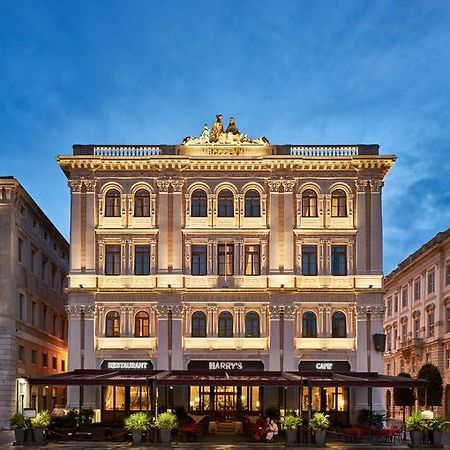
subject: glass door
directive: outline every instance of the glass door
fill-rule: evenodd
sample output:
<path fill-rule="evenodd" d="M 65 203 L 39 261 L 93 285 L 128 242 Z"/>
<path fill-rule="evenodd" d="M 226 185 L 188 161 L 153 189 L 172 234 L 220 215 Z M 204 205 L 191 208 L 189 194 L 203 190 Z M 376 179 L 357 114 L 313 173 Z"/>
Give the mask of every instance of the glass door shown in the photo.
<path fill-rule="evenodd" d="M 217 386 L 215 389 L 215 410 L 217 413 L 219 420 L 227 421 L 230 420 L 234 420 L 236 416 L 237 404 L 237 387 L 233 386 Z"/>

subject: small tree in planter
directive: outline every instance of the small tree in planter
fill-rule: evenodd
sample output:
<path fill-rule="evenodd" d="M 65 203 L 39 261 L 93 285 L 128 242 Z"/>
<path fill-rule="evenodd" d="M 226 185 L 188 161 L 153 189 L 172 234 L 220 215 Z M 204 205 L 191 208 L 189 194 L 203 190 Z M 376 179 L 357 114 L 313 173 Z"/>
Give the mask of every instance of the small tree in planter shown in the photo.
<path fill-rule="evenodd" d="M 435 418 L 430 420 L 428 424 L 428 426 L 432 433 L 432 442 L 435 447 L 441 447 L 442 445 L 442 434 L 445 423 L 445 419 L 441 417 L 437 417 Z"/>
<path fill-rule="evenodd" d="M 329 416 L 324 414 L 320 412 L 315 412 L 310 422 L 310 426 L 314 431 L 316 443 L 317 445 L 324 446 L 325 442 L 326 435 L 326 431 L 330 425 Z"/>
<path fill-rule="evenodd" d="M 34 438 L 37 443 L 45 443 L 45 432 L 49 427 L 51 423 L 52 419 L 51 414 L 47 411 L 40 411 L 35 417 L 31 418 L 31 423 L 33 430 Z"/>
<path fill-rule="evenodd" d="M 137 444 L 142 442 L 142 433 L 147 430 L 150 422 L 148 417 L 146 413 L 142 412 L 138 412 L 130 415 L 124 421 L 124 425 L 126 429 L 132 432 L 133 443 Z"/>
<path fill-rule="evenodd" d="M 25 431 L 27 429 L 30 427 L 30 421 L 21 414 L 17 413 L 9 418 L 9 422 L 10 428 L 14 430 L 15 438 L 15 444 L 20 445 L 24 443 Z"/>
<path fill-rule="evenodd" d="M 168 412 L 164 412 L 159 415 L 155 420 L 154 424 L 156 428 L 160 429 L 161 439 L 162 443 L 169 443 L 171 436 L 171 430 L 177 428 L 178 424 L 176 415 L 172 413 Z"/>
<path fill-rule="evenodd" d="M 427 425 L 420 412 L 413 412 L 406 420 L 406 427 L 410 434 L 411 446 L 414 447 L 419 446 L 422 442 L 423 436 L 423 432 L 427 429 Z"/>
<path fill-rule="evenodd" d="M 286 437 L 287 445 L 291 445 L 295 444 L 296 440 L 297 428 L 302 424 L 302 419 L 295 415 L 289 414 L 281 418 L 281 427 L 286 433 Z"/>

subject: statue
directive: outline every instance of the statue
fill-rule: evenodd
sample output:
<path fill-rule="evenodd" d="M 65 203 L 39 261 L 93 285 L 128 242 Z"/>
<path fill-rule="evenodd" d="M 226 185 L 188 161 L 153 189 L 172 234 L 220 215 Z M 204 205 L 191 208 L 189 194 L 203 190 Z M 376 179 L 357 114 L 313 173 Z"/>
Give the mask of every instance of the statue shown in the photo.
<path fill-rule="evenodd" d="M 213 125 L 212 127 L 211 140 L 212 143 L 218 142 L 223 132 L 222 114 L 218 114 L 217 116 L 216 114 L 216 121 Z"/>
<path fill-rule="evenodd" d="M 226 130 L 226 133 L 230 133 L 234 135 L 236 135 L 240 134 L 234 119 L 233 117 L 230 117 L 229 124 Z"/>
<path fill-rule="evenodd" d="M 204 124 L 202 133 L 201 134 L 199 140 L 200 138 L 200 143 L 209 143 L 210 141 L 210 132 L 209 128 L 207 124 Z"/>

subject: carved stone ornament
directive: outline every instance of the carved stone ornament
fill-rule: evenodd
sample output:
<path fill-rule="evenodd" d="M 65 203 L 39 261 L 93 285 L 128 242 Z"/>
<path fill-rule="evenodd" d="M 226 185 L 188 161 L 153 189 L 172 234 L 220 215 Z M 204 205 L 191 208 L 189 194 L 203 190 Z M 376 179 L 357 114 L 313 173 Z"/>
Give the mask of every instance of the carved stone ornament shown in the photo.
<path fill-rule="evenodd" d="M 89 192 L 95 192 L 95 188 L 97 181 L 92 179 L 83 179 L 83 182 L 86 188 L 86 191 Z"/>
<path fill-rule="evenodd" d="M 170 179 L 170 182 L 172 186 L 174 192 L 182 192 L 182 189 L 184 184 L 184 180 L 180 179 Z"/>
<path fill-rule="evenodd" d="M 368 315 L 369 314 L 370 314 L 370 318 L 374 320 L 379 319 L 383 319 L 385 310 L 384 306 L 373 305 L 363 306 L 359 305 L 357 306 L 356 307 L 356 311 L 357 319 L 360 320 L 366 320 Z"/>
<path fill-rule="evenodd" d="M 65 308 L 67 315 L 69 319 L 80 319 L 83 308 L 84 305 L 76 304 L 67 304 Z"/>
<path fill-rule="evenodd" d="M 370 180 L 369 184 L 370 182 L 371 191 L 376 193 L 381 192 L 381 189 L 384 183 L 380 180 Z"/>
<path fill-rule="evenodd" d="M 68 181 L 68 185 L 72 193 L 79 193 L 81 192 L 82 182 L 81 180 L 77 179 L 69 179 Z"/>
<path fill-rule="evenodd" d="M 228 126 L 225 131 L 222 120 L 222 114 L 217 114 L 216 119 L 210 130 L 207 124 L 204 124 L 201 134 L 197 137 L 193 136 L 188 136 L 183 140 L 182 145 L 188 146 L 195 145 L 250 145 L 269 146 L 270 144 L 266 137 L 251 138 L 246 134 L 240 133 L 237 126 L 234 118 L 230 117 Z"/>
<path fill-rule="evenodd" d="M 84 313 L 85 319 L 94 319 L 96 311 L 96 309 L 95 305 L 84 305 Z"/>
<path fill-rule="evenodd" d="M 368 180 L 355 180 L 355 184 L 357 192 L 365 192 L 368 185 Z"/>
<path fill-rule="evenodd" d="M 161 179 L 157 179 L 156 183 L 158 187 L 160 192 L 168 192 L 168 189 L 170 185 L 170 180 L 165 178 L 159 178 Z"/>
<path fill-rule="evenodd" d="M 267 181 L 267 185 L 269 186 L 270 192 L 278 192 L 281 184 L 281 180 L 279 179 L 270 179 L 268 180 Z"/>
<path fill-rule="evenodd" d="M 292 193 L 294 188 L 296 184 L 296 182 L 295 180 L 287 179 L 283 179 L 282 182 L 284 189 L 285 193 L 286 192 Z"/>

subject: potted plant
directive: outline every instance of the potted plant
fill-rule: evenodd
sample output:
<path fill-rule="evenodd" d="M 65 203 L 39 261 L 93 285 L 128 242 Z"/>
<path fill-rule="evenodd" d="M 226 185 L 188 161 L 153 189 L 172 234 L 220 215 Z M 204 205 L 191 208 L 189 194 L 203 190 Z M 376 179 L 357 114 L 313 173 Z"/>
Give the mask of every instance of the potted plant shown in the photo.
<path fill-rule="evenodd" d="M 47 430 L 51 423 L 52 419 L 51 414 L 47 411 L 40 411 L 35 417 L 31 418 L 31 423 L 33 430 L 34 438 L 36 442 L 41 444 L 45 442 L 45 430 Z"/>
<path fill-rule="evenodd" d="M 149 419 L 146 413 L 142 412 L 138 412 L 130 415 L 131 416 L 126 417 L 124 421 L 124 425 L 126 429 L 132 432 L 132 439 L 134 444 L 139 444 L 142 440 L 142 433 L 148 429 L 149 423 Z"/>
<path fill-rule="evenodd" d="M 442 431 L 445 424 L 445 419 L 441 417 L 437 417 L 435 418 L 430 420 L 428 424 L 428 426 L 432 433 L 432 442 L 435 447 L 441 447 L 442 445 Z"/>
<path fill-rule="evenodd" d="M 414 412 L 407 418 L 405 424 L 407 429 L 410 433 L 410 439 L 412 448 L 413 447 L 419 446 L 422 442 L 423 435 L 423 431 L 428 427 L 420 412 Z"/>
<path fill-rule="evenodd" d="M 24 443 L 25 437 L 25 431 L 29 426 L 29 420 L 19 413 L 17 413 L 10 417 L 9 422 L 10 428 L 14 430 L 15 438 L 15 444 L 20 445 Z"/>
<path fill-rule="evenodd" d="M 329 416 L 324 414 L 320 412 L 315 412 L 310 422 L 310 426 L 314 431 L 315 438 L 316 444 L 320 446 L 324 446 L 325 442 L 326 434 L 326 430 L 329 428 L 330 424 L 329 420 Z"/>
<path fill-rule="evenodd" d="M 161 443 L 169 443 L 171 436 L 171 430 L 175 429 L 178 424 L 176 415 L 170 412 L 164 412 L 157 416 L 154 424 L 156 428 L 160 429 L 161 439 Z"/>
<path fill-rule="evenodd" d="M 286 433 L 286 439 L 287 445 L 291 445 L 295 444 L 296 440 L 297 430 L 298 426 L 300 426 L 302 422 L 302 419 L 295 415 L 289 414 L 281 417 L 281 427 Z"/>

